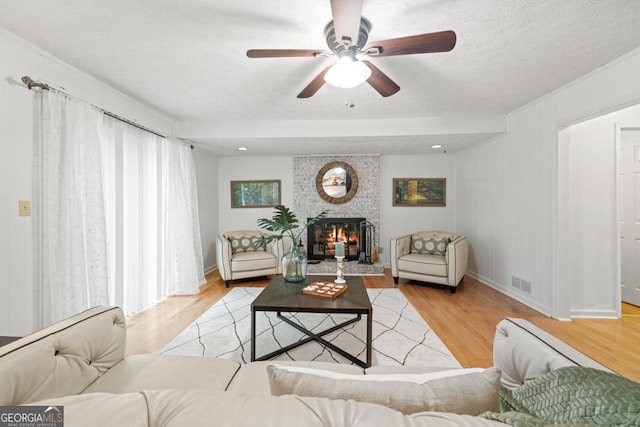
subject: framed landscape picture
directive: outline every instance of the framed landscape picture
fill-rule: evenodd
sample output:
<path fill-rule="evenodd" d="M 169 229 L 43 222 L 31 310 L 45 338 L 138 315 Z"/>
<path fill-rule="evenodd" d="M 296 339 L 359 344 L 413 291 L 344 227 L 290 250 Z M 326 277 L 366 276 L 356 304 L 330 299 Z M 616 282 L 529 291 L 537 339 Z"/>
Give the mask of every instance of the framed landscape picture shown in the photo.
<path fill-rule="evenodd" d="M 231 208 L 251 208 L 274 207 L 280 204 L 280 180 L 260 180 L 256 181 L 231 181 Z"/>
<path fill-rule="evenodd" d="M 407 206 L 430 207 L 442 207 L 446 206 L 446 178 L 393 178 L 393 206 Z"/>

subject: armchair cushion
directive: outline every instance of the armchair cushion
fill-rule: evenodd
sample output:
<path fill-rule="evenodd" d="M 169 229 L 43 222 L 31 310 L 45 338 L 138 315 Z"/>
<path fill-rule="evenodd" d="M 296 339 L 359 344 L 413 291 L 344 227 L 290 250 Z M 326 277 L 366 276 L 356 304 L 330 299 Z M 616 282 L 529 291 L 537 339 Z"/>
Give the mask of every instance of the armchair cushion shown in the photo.
<path fill-rule="evenodd" d="M 401 257 L 397 260 L 398 268 L 403 271 L 408 271 L 417 274 L 446 277 L 448 273 L 448 269 L 446 259 L 444 256 L 425 253 L 426 254 L 422 254 L 411 253 Z"/>
<path fill-rule="evenodd" d="M 252 271 L 272 268 L 276 268 L 277 259 L 275 255 L 265 251 L 254 251 L 252 252 L 239 252 L 234 254 L 231 260 L 231 269 L 236 272 L 245 271 Z"/>
<path fill-rule="evenodd" d="M 260 235 L 248 235 L 244 236 L 227 236 L 227 238 L 231 244 L 232 254 L 246 252 L 265 251 L 265 244 L 257 245 L 254 243 L 263 237 Z"/>

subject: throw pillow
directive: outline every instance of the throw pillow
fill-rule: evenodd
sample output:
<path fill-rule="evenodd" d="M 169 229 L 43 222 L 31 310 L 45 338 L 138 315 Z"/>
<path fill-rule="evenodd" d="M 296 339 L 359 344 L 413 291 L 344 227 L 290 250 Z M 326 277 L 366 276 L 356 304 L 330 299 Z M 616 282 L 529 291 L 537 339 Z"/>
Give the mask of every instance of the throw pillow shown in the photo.
<path fill-rule="evenodd" d="M 254 243 L 259 240 L 262 236 L 244 236 L 240 237 L 228 236 L 227 238 L 231 244 L 232 253 L 238 253 L 256 251 L 265 251 L 265 244 L 259 245 Z"/>
<path fill-rule="evenodd" d="M 412 239 L 411 253 L 426 254 L 445 255 L 447 246 L 451 242 L 451 238 L 439 237 L 432 237 L 428 238 L 418 238 Z"/>
<path fill-rule="evenodd" d="M 439 372 L 425 374 L 425 378 L 436 373 L 433 378 L 422 381 L 418 377 L 424 374 L 390 375 L 353 375 L 329 373 L 321 375 L 293 370 L 269 364 L 267 368 L 272 395 L 294 394 L 301 396 L 348 400 L 378 404 L 389 407 L 408 415 L 425 411 L 436 411 L 470 415 L 478 415 L 486 411 L 499 411 L 499 399 L 498 394 L 501 371 L 496 368 L 485 369 L 480 372 L 464 372 L 458 375 L 450 371 L 443 375 Z M 409 382 L 407 376 L 412 377 Z"/>
<path fill-rule="evenodd" d="M 640 425 L 640 384 L 615 374 L 588 367 L 572 366 L 557 369 L 532 380 L 513 390 L 502 389 L 500 394 L 504 410 L 522 412 L 544 420 L 548 423 L 589 424 L 613 426 L 618 425 Z"/>

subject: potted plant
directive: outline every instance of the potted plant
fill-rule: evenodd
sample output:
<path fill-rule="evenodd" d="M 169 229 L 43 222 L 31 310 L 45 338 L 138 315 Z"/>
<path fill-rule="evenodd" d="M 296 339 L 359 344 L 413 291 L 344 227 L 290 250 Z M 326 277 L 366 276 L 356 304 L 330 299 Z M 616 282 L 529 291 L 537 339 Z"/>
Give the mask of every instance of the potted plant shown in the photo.
<path fill-rule="evenodd" d="M 288 252 L 282 257 L 282 272 L 284 280 L 290 282 L 301 282 L 306 278 L 307 262 L 307 257 L 298 247 L 296 243 L 307 227 L 317 222 L 327 215 L 328 211 L 324 210 L 305 224 L 301 224 L 294 213 L 288 207 L 281 205 L 274 207 L 274 213 L 272 218 L 261 218 L 256 221 L 259 227 L 273 233 L 254 244 L 258 245 L 262 245 L 288 237 L 291 241 L 290 248 Z"/>

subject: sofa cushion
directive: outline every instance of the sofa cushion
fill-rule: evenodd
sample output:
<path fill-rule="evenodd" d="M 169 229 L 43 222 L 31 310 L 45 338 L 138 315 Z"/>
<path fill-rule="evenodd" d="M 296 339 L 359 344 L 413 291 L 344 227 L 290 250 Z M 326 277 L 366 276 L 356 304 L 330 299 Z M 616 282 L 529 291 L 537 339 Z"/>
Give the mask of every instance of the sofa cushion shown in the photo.
<path fill-rule="evenodd" d="M 267 367 L 272 395 L 294 394 L 301 396 L 313 396 L 373 403 L 389 407 L 405 414 L 427 411 L 453 412 L 459 414 L 478 415 L 484 411 L 499 411 L 499 400 L 498 396 L 500 376 L 500 371 L 495 368 L 478 371 L 460 369 L 424 374 L 378 375 L 357 375 L 339 374 L 299 368 L 271 365 Z"/>
<path fill-rule="evenodd" d="M 453 427 L 463 425 L 468 427 L 493 426 L 505 425 L 477 417 L 443 413 L 433 413 L 425 412 L 409 416 L 379 405 L 361 402 L 289 395 L 285 396 L 273 396 L 253 395 L 201 390 L 189 390 L 181 392 L 173 390 L 154 390 L 143 392 L 149 407 L 149 421 L 152 426 L 174 427 L 213 425 L 241 427 L 248 426 L 306 427 L 321 426 L 353 426 L 382 427 L 393 426 L 420 427 L 424 426 Z"/>
<path fill-rule="evenodd" d="M 144 396 L 140 393 L 113 394 L 107 393 L 93 393 L 89 394 L 73 395 L 48 399 L 33 403 L 30 405 L 45 406 L 64 406 L 64 427 L 84 427 L 89 426 L 112 427 L 150 427 L 147 402 Z"/>
<path fill-rule="evenodd" d="M 285 396 L 279 397 L 260 395 L 255 395 L 203 390 L 185 390 L 178 393 L 174 390 L 152 390 L 143 392 L 148 403 L 149 409 L 150 426 L 175 427 L 198 426 L 231 426 L 235 427 L 250 426 L 274 426 L 283 427 L 290 426 L 294 427 L 305 426 L 325 426 L 321 419 L 308 407 L 295 396 Z"/>
<path fill-rule="evenodd" d="M 427 275 L 446 277 L 448 273 L 447 270 L 446 258 L 440 255 L 420 254 L 410 253 L 399 258 L 397 262 L 398 270 Z"/>
<path fill-rule="evenodd" d="M 448 243 L 452 240 L 447 237 L 438 237 L 434 236 L 429 238 L 421 237 L 412 237 L 411 248 L 411 253 L 441 255 L 445 255 Z"/>
<path fill-rule="evenodd" d="M 231 268 L 233 272 L 259 270 L 272 268 L 276 267 L 277 258 L 273 254 L 263 251 L 256 252 L 241 252 L 233 254 L 231 261 Z"/>
<path fill-rule="evenodd" d="M 275 363 L 271 361 L 256 361 L 242 366 L 227 389 L 227 391 L 239 393 L 246 393 L 267 395 L 271 395 L 267 367 Z M 278 361 L 278 365 L 287 366 L 312 368 L 339 373 L 358 375 L 362 375 L 365 371 L 358 366 L 316 361 L 300 361 L 282 362 Z"/>
<path fill-rule="evenodd" d="M 129 356 L 116 365 L 98 379 L 83 392 L 86 393 L 102 392 L 115 393 L 125 393 L 153 389 L 198 389 L 225 390 L 240 367 L 239 363 L 228 359 L 186 356 L 174 356 L 151 354 Z"/>
<path fill-rule="evenodd" d="M 256 244 L 257 241 L 263 237 L 259 235 L 231 236 L 232 235 L 226 237 L 231 244 L 232 253 L 252 252 L 261 251 L 265 251 L 265 247 L 264 243 L 259 245 Z"/>
<path fill-rule="evenodd" d="M 476 417 L 438 412 L 423 412 L 408 416 L 382 406 L 360 402 L 296 396 L 257 396 L 209 390 L 149 390 L 144 392 L 120 394 L 97 393 L 69 396 L 37 402 L 41 406 L 64 406 L 64 427 L 84 427 L 89 426 L 112 427 L 146 427 L 151 426 L 174 427 L 213 425 L 241 427 L 246 426 L 275 426 L 279 427 L 318 426 L 392 426 L 421 427 L 425 426 L 452 427 L 462 426 L 471 427 L 505 426 L 503 424 Z"/>

